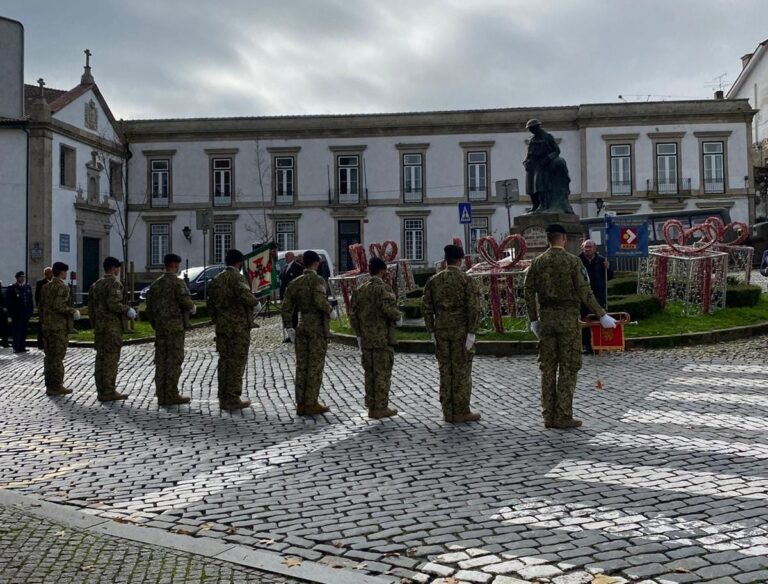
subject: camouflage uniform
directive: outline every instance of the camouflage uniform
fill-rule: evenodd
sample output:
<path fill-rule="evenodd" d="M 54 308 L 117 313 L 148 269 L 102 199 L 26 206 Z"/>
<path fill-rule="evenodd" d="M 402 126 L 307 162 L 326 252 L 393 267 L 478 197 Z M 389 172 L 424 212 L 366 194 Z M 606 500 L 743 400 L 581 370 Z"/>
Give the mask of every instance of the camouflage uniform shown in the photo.
<path fill-rule="evenodd" d="M 540 320 L 539 356 L 538 360 L 541 373 L 541 404 L 543 417 L 546 422 L 572 419 L 572 403 L 578 372 L 582 365 L 581 348 L 581 335 L 579 326 L 580 304 L 584 304 L 594 313 L 601 316 L 606 313 L 592 293 L 584 266 L 579 258 L 560 247 L 553 246 L 533 260 L 525 279 L 525 298 L 530 322 Z"/>
<path fill-rule="evenodd" d="M 326 296 L 326 281 L 312 270 L 305 269 L 303 274 L 289 284 L 281 306 L 281 312 L 284 328 L 292 328 L 292 316 L 295 309 L 299 314 L 299 323 L 297 328 L 295 345 L 296 357 L 295 394 L 297 406 L 311 406 L 317 404 L 319 394 L 330 332 L 329 325 L 331 307 Z"/>
<path fill-rule="evenodd" d="M 94 379 L 99 398 L 116 394 L 116 380 L 122 343 L 123 323 L 123 317 L 130 308 L 123 301 L 123 286 L 116 276 L 106 273 L 102 278 L 95 282 L 91 287 L 88 294 L 88 303 L 89 317 L 94 329 L 94 345 L 96 352 Z"/>
<path fill-rule="evenodd" d="M 374 276 L 354 292 L 352 297 L 350 321 L 356 335 L 362 339 L 362 361 L 365 377 L 365 405 L 370 410 L 379 410 L 388 408 L 391 374 L 394 361 L 395 323 L 401 318 L 401 314 L 397 308 L 396 297 L 391 288 L 379 276 Z"/>
<path fill-rule="evenodd" d="M 440 378 L 440 398 L 444 416 L 447 420 L 470 413 L 471 381 L 471 371 L 474 348 L 467 350 L 465 345 L 468 335 L 476 332 L 480 317 L 479 290 L 473 279 L 465 274 L 459 267 L 449 265 L 446 269 L 431 277 L 425 287 L 422 302 L 424 319 L 427 330 L 435 335 L 436 343 L 436 356 L 438 361 Z"/>
<path fill-rule="evenodd" d="M 223 404 L 238 402 L 242 393 L 242 382 L 247 360 L 250 342 L 250 330 L 254 327 L 252 311 L 258 302 L 246 282 L 245 277 L 234 268 L 230 266 L 215 277 L 208 288 L 208 304 L 215 327 L 216 339 L 216 347 L 219 354 L 218 369 L 218 399 Z"/>
<path fill-rule="evenodd" d="M 184 356 L 185 327 L 185 318 L 194 307 L 189 291 L 183 280 L 171 273 L 166 273 L 154 281 L 148 291 L 146 302 L 146 313 L 155 333 L 155 373 L 156 395 L 161 405 L 179 397 L 178 382 L 181 373 Z"/>
<path fill-rule="evenodd" d="M 55 277 L 42 287 L 40 297 L 42 336 L 45 355 L 44 360 L 44 372 L 46 389 L 49 393 L 64 390 L 64 368 L 63 363 L 68 344 L 69 321 L 76 311 L 70 305 L 70 289 L 59 277 Z"/>

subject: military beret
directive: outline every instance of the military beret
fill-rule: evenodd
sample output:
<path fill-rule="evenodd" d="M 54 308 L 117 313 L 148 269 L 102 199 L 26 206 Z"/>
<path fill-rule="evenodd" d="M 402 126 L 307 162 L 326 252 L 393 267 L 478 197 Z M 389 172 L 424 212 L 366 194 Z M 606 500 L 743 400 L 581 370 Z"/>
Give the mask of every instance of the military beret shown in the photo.
<path fill-rule="evenodd" d="M 62 262 L 54 262 L 51 269 L 56 273 L 58 273 L 65 272 L 69 270 L 69 267 L 66 263 Z"/>
<path fill-rule="evenodd" d="M 107 256 L 103 263 L 103 267 L 105 271 L 113 268 L 122 266 L 122 262 L 118 259 L 112 256 Z"/>
<path fill-rule="evenodd" d="M 459 246 L 451 244 L 444 246 L 444 255 L 446 261 L 453 261 L 463 259 L 465 256 L 463 249 Z"/>
<path fill-rule="evenodd" d="M 182 259 L 179 255 L 171 253 L 164 255 L 164 264 L 177 263 L 181 263 Z"/>
<path fill-rule="evenodd" d="M 566 234 L 566 230 L 565 229 L 562 225 L 556 224 L 551 224 L 547 226 L 545 230 L 547 234 Z"/>
<path fill-rule="evenodd" d="M 18 271 L 15 275 L 17 278 L 25 275 L 25 272 L 23 271 Z"/>
<path fill-rule="evenodd" d="M 239 250 L 235 249 L 231 249 L 226 252 L 225 259 L 225 264 L 228 266 L 232 266 L 237 263 L 244 261 L 244 255 Z"/>

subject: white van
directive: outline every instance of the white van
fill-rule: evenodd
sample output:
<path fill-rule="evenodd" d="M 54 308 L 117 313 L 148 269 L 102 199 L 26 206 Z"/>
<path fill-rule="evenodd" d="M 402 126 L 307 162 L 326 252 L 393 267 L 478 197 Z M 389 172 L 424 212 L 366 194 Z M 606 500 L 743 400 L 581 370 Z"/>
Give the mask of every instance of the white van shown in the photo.
<path fill-rule="evenodd" d="M 326 250 L 320 249 L 313 249 L 320 256 L 321 260 L 327 263 L 330 271 L 330 275 L 332 276 L 336 275 L 335 266 L 331 255 Z M 290 251 L 296 256 L 304 253 L 307 249 L 301 249 L 299 250 L 287 250 L 278 252 L 278 261 L 277 263 L 278 273 L 281 271 L 285 264 L 285 255 Z"/>

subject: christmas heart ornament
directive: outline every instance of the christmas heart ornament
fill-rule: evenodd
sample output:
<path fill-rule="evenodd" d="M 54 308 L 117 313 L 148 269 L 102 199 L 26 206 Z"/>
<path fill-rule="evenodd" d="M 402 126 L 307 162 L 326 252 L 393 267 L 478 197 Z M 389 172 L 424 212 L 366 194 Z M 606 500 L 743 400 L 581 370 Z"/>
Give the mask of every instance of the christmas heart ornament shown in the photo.
<path fill-rule="evenodd" d="M 499 265 L 498 258 L 499 260 L 500 249 L 498 244 L 493 236 L 484 236 L 477 241 L 476 248 L 477 252 L 486 263 L 495 267 Z"/>
<path fill-rule="evenodd" d="M 705 251 L 717 243 L 717 227 L 711 223 L 705 222 L 687 229 L 685 229 L 681 222 L 677 220 L 669 220 L 664 223 L 662 231 L 664 239 L 668 246 L 678 253 L 685 255 L 693 255 Z M 694 248 L 693 244 L 698 244 Z"/>
<path fill-rule="evenodd" d="M 527 244 L 523 236 L 518 234 L 512 234 L 505 236 L 499 246 L 499 254 L 501 255 L 507 249 L 512 249 L 516 248 L 514 256 L 508 266 L 511 267 L 523 260 L 527 252 Z M 499 259 L 503 259 L 500 256 Z"/>

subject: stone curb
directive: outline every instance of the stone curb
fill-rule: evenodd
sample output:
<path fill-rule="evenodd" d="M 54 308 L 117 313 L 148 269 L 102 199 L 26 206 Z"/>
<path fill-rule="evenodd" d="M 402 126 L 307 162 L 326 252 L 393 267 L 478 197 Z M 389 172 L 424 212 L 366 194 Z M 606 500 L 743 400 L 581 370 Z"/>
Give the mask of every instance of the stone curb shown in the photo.
<path fill-rule="evenodd" d="M 86 531 L 95 536 L 110 536 L 207 558 L 316 584 L 394 584 L 398 579 L 391 577 L 368 576 L 354 571 L 336 568 L 303 559 L 300 565 L 290 567 L 282 563 L 291 554 L 284 556 L 275 552 L 255 550 L 246 546 L 224 543 L 218 539 L 175 534 L 163 529 L 120 523 L 57 504 L 5 489 L 0 489 L 0 505 L 16 508 L 30 515 L 70 527 Z"/>
<path fill-rule="evenodd" d="M 625 348 L 629 350 L 640 349 L 652 349 L 709 344 L 742 339 L 768 333 L 768 322 L 757 324 L 703 332 L 683 333 L 676 335 L 628 338 L 625 342 Z M 509 356 L 538 353 L 538 343 L 534 341 L 477 341 L 476 346 L 476 355 Z M 401 340 L 395 347 L 395 352 L 406 353 L 434 353 L 434 345 L 431 341 L 421 340 Z M 357 348 L 357 342 L 354 336 L 346 334 L 331 332 L 332 340 L 337 343 Z"/>

